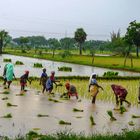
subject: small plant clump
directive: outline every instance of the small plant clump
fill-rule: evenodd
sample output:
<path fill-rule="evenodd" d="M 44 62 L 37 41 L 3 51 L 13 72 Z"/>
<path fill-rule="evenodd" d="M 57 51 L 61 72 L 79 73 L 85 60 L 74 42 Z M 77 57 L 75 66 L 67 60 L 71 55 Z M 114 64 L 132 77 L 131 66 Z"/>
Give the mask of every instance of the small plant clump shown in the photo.
<path fill-rule="evenodd" d="M 38 114 L 37 117 L 49 117 L 49 115 Z"/>
<path fill-rule="evenodd" d="M 68 122 L 61 120 L 59 122 L 60 125 L 71 125 L 71 122 Z"/>
<path fill-rule="evenodd" d="M 34 63 L 34 67 L 37 68 L 42 68 L 43 67 L 41 63 Z"/>
<path fill-rule="evenodd" d="M 140 114 L 139 116 L 137 115 L 132 115 L 132 118 L 140 118 Z"/>
<path fill-rule="evenodd" d="M 49 98 L 48 100 L 56 103 L 60 103 L 60 101 L 55 99 Z"/>
<path fill-rule="evenodd" d="M 133 121 L 131 121 L 127 123 L 131 126 L 134 126 L 135 125 Z"/>
<path fill-rule="evenodd" d="M 72 72 L 72 68 L 71 67 L 67 67 L 63 66 L 64 67 L 58 67 L 58 71 L 61 71 Z"/>
<path fill-rule="evenodd" d="M 15 64 L 16 65 L 24 65 L 24 63 L 20 61 L 16 61 Z"/>
<path fill-rule="evenodd" d="M 110 117 L 111 122 L 112 121 L 116 121 L 117 119 L 113 116 L 113 112 L 110 110 L 108 111 L 107 112 L 107 113 Z"/>
<path fill-rule="evenodd" d="M 121 106 L 120 109 L 120 113 L 123 114 L 125 112 L 127 112 L 126 108 L 123 106 Z"/>
<path fill-rule="evenodd" d="M 78 108 L 73 108 L 73 112 L 84 112 L 84 110 L 76 109 Z"/>
<path fill-rule="evenodd" d="M 117 77 L 119 73 L 118 72 L 108 71 L 109 72 L 104 72 L 103 77 Z"/>
<path fill-rule="evenodd" d="M 10 94 L 10 92 L 8 91 L 4 91 L 3 94 Z"/>
<path fill-rule="evenodd" d="M 4 118 L 12 118 L 12 114 L 10 113 L 8 114 L 7 114 L 1 117 Z"/>
<path fill-rule="evenodd" d="M 4 97 L 4 98 L 1 99 L 3 100 L 8 100 L 9 98 L 8 97 Z"/>
<path fill-rule="evenodd" d="M 90 119 L 91 125 L 96 125 L 96 124 L 92 115 L 91 114 Z"/>
<path fill-rule="evenodd" d="M 4 58 L 3 61 L 4 62 L 12 62 L 12 60 L 8 58 Z"/>
<path fill-rule="evenodd" d="M 16 107 L 18 106 L 16 105 L 14 105 L 10 103 L 7 103 L 7 107 L 13 107 L 11 106 Z"/>

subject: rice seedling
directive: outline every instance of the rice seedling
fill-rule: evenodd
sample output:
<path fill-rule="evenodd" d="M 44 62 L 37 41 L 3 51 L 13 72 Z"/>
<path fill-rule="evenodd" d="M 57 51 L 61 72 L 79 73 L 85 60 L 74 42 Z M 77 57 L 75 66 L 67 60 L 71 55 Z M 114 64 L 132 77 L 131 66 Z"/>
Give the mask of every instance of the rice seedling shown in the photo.
<path fill-rule="evenodd" d="M 4 91 L 3 94 L 10 94 L 10 92 L 8 91 Z"/>
<path fill-rule="evenodd" d="M 8 100 L 9 98 L 8 97 L 4 97 L 4 98 L 1 99 L 3 100 Z"/>
<path fill-rule="evenodd" d="M 58 71 L 61 71 L 72 72 L 72 68 L 70 67 L 62 66 L 64 67 L 58 67 Z"/>
<path fill-rule="evenodd" d="M 140 115 L 132 115 L 132 118 L 140 118 Z"/>
<path fill-rule="evenodd" d="M 17 107 L 17 105 L 14 105 L 10 103 L 7 103 L 7 107 Z"/>
<path fill-rule="evenodd" d="M 34 63 L 34 67 L 37 68 L 42 68 L 43 67 L 41 63 Z"/>
<path fill-rule="evenodd" d="M 59 122 L 60 125 L 71 125 L 71 122 L 68 122 L 61 120 Z"/>
<path fill-rule="evenodd" d="M 39 114 L 38 113 L 37 117 L 49 117 L 49 115 Z"/>
<path fill-rule="evenodd" d="M 96 125 L 96 124 L 92 115 L 91 114 L 90 119 L 91 125 Z"/>
<path fill-rule="evenodd" d="M 16 96 L 25 96 L 25 94 L 21 93 L 20 94 L 16 94 Z"/>
<path fill-rule="evenodd" d="M 8 58 L 4 58 L 3 61 L 4 62 L 12 62 L 12 60 Z"/>
<path fill-rule="evenodd" d="M 12 118 L 12 114 L 10 113 L 7 114 L 1 117 L 2 118 Z"/>
<path fill-rule="evenodd" d="M 41 128 L 33 128 L 34 132 L 35 131 L 41 130 Z"/>
<path fill-rule="evenodd" d="M 120 114 L 124 114 L 122 113 L 127 112 L 126 108 L 124 106 L 120 106 Z"/>
<path fill-rule="evenodd" d="M 85 111 L 80 109 L 74 108 L 73 108 L 73 112 L 83 112 Z"/>
<path fill-rule="evenodd" d="M 25 64 L 21 61 L 17 61 L 16 60 L 15 65 L 23 65 Z"/>
<path fill-rule="evenodd" d="M 76 116 L 77 119 L 84 118 L 81 116 Z"/>
<path fill-rule="evenodd" d="M 108 110 L 107 113 L 109 116 L 111 121 L 116 121 L 117 119 L 113 116 L 113 112 L 110 110 Z"/>
<path fill-rule="evenodd" d="M 60 101 L 55 99 L 49 98 L 48 100 L 53 102 L 56 103 L 62 103 Z"/>
<path fill-rule="evenodd" d="M 128 123 L 130 126 L 134 126 L 135 125 L 133 121 L 129 121 Z"/>

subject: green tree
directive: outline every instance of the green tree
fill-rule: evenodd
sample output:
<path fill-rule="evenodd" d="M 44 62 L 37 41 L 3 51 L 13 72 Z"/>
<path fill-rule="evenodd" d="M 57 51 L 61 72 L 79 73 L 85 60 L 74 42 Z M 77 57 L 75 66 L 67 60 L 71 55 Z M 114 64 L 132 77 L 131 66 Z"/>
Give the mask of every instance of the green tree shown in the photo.
<path fill-rule="evenodd" d="M 8 35 L 8 31 L 7 33 L 5 30 L 1 30 L 3 31 L 0 31 L 0 54 L 2 54 L 2 49 L 4 46 L 4 42 L 6 39 Z"/>
<path fill-rule="evenodd" d="M 125 35 L 125 39 L 129 45 L 133 46 L 134 44 L 136 47 L 136 56 L 139 57 L 139 53 L 140 41 L 140 23 L 135 22 L 137 21 L 132 21 L 131 23 L 130 21 L 129 27 L 128 25 L 127 31 Z"/>
<path fill-rule="evenodd" d="M 53 58 L 55 54 L 55 50 L 59 48 L 60 47 L 60 43 L 57 39 L 53 38 L 49 38 L 51 39 L 48 39 L 48 44 L 49 46 L 52 51 L 52 56 Z"/>
<path fill-rule="evenodd" d="M 87 35 L 83 28 L 78 28 L 75 33 L 75 37 L 74 37 L 77 42 L 78 42 L 79 46 L 79 54 L 82 55 L 82 44 L 85 42 Z"/>

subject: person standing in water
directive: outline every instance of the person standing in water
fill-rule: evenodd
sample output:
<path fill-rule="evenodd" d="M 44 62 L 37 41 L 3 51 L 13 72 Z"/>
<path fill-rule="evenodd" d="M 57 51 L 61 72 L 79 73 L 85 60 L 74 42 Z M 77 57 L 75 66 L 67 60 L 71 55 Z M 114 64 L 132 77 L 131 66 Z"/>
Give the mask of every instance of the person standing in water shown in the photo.
<path fill-rule="evenodd" d="M 101 88 L 103 91 L 103 89 L 100 85 L 99 86 L 97 81 L 96 78 L 96 73 L 93 73 L 90 78 L 89 82 L 89 86 L 88 90 L 91 94 L 92 98 L 92 104 L 95 104 L 96 100 L 96 97 L 99 92 L 99 88 Z"/>
<path fill-rule="evenodd" d="M 5 68 L 5 77 L 6 79 L 5 80 L 6 82 L 3 83 L 6 84 L 7 81 L 8 86 L 9 89 L 12 82 L 13 78 L 15 78 L 14 71 L 14 65 L 12 63 L 8 63 Z"/>
<path fill-rule="evenodd" d="M 43 71 L 42 75 L 41 73 L 40 82 L 40 86 L 41 84 L 43 88 L 42 91 L 43 94 L 46 88 L 46 84 L 48 77 L 46 72 L 46 68 L 44 68 Z"/>

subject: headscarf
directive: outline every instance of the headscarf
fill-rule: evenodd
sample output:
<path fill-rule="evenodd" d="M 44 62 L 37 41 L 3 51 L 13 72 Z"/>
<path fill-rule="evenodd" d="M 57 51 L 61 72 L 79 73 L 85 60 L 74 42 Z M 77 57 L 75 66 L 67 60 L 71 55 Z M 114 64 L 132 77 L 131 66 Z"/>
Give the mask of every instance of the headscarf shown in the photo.
<path fill-rule="evenodd" d="M 89 80 L 89 85 L 91 82 L 91 80 L 93 75 L 98 75 L 96 73 L 92 73 Z"/>

